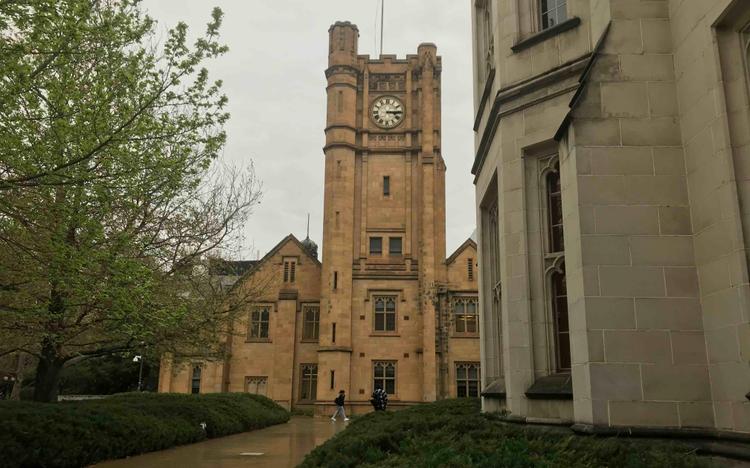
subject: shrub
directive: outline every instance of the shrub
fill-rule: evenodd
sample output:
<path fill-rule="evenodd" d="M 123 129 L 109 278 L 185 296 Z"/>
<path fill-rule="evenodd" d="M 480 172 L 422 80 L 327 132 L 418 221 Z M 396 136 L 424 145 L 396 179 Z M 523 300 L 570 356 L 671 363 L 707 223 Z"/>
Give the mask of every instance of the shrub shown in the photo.
<path fill-rule="evenodd" d="M 124 457 L 264 427 L 288 421 L 289 413 L 271 400 L 261 396 L 245 394 L 208 394 L 202 395 L 133 393 L 116 395 L 105 399 L 55 403 L 44 403 L 5 401 L 0 402 L 0 420 L 4 426 L 0 433 L 0 451 L 4 467 L 80 467 L 104 460 Z M 200 426 L 206 422 L 205 430 Z"/>
<path fill-rule="evenodd" d="M 301 467 L 325 466 L 334 468 L 375 466 L 446 467 L 536 467 L 574 466 L 580 467 L 618 466 L 631 467 L 654 466 L 684 467 L 705 465 L 704 460 L 694 455 L 689 447 L 670 442 L 647 440 L 604 438 L 574 435 L 570 430 L 563 428 L 547 428 L 506 423 L 496 416 L 479 414 L 479 400 L 473 399 L 439 401 L 396 412 L 382 412 L 370 413 L 349 424 L 348 428 L 308 454 Z"/>

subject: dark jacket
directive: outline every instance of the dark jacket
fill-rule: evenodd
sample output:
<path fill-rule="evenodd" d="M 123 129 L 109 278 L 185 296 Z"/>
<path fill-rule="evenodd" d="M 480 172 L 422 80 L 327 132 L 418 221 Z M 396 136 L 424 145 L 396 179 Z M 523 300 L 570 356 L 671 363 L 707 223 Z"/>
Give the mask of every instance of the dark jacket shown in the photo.
<path fill-rule="evenodd" d="M 344 406 L 345 399 L 345 395 L 341 394 L 339 394 L 334 401 L 334 403 L 338 406 Z"/>
<path fill-rule="evenodd" d="M 387 406 L 387 400 L 388 402 L 387 393 L 382 389 L 376 389 L 373 393 L 370 401 L 376 411 L 384 411 Z"/>

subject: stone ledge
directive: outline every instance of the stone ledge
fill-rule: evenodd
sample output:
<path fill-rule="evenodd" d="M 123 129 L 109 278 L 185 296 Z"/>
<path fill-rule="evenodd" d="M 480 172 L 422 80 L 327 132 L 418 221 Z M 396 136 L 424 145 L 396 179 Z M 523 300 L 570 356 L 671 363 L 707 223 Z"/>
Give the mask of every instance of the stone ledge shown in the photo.
<path fill-rule="evenodd" d="M 581 21 L 579 17 L 573 17 L 563 22 L 534 34 L 527 38 L 520 41 L 511 47 L 513 52 L 517 53 L 564 32 L 575 28 L 580 25 Z"/>
<path fill-rule="evenodd" d="M 539 378 L 532 385 L 525 393 L 526 397 L 530 399 L 573 400 L 572 382 L 571 373 L 559 373 Z"/>
<path fill-rule="evenodd" d="M 489 383 L 485 388 L 480 394 L 482 397 L 489 398 L 506 399 L 506 394 L 504 380 L 503 378 L 498 378 Z"/>

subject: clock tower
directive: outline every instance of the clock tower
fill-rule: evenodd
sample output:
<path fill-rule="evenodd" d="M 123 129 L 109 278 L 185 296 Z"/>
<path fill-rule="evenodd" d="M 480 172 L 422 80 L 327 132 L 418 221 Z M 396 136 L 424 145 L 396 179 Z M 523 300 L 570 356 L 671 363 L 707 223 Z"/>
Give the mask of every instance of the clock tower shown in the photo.
<path fill-rule="evenodd" d="M 440 285 L 446 283 L 445 250 L 445 166 L 441 153 L 440 82 L 441 60 L 434 44 L 420 44 L 417 53 L 400 59 L 390 54 L 374 58 L 357 54 L 358 28 L 349 22 L 338 22 L 330 27 L 326 93 L 327 97 L 323 254 L 321 277 L 320 332 L 318 355 L 317 400 L 328 409 L 339 390 L 346 390 L 349 404 L 369 406 L 370 393 L 379 385 L 386 389 L 393 404 L 409 404 L 436 399 L 440 361 L 436 344 L 436 296 Z"/>

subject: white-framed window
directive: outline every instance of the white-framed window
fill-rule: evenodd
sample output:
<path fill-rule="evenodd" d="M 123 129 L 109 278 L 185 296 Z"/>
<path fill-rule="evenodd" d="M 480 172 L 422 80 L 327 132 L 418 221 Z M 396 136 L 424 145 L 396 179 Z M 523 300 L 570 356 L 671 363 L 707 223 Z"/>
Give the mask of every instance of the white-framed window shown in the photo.
<path fill-rule="evenodd" d="M 301 364 L 300 393 L 299 399 L 302 401 L 312 401 L 316 400 L 317 388 L 318 364 Z"/>
<path fill-rule="evenodd" d="M 191 377 L 191 394 L 199 394 L 201 389 L 202 369 L 201 365 L 195 365 L 192 370 Z"/>
<path fill-rule="evenodd" d="M 303 305 L 302 308 L 303 324 L 302 339 L 305 341 L 318 341 L 319 335 L 320 309 L 318 305 Z"/>
<path fill-rule="evenodd" d="M 567 18 L 567 9 L 566 0 L 539 0 L 540 27 L 541 31 L 550 28 L 566 20 Z"/>
<path fill-rule="evenodd" d="M 455 373 L 456 381 L 456 395 L 458 398 L 471 397 L 479 397 L 480 379 L 480 364 L 477 362 L 463 362 L 461 363 L 456 363 Z"/>
<path fill-rule="evenodd" d="M 270 312 L 271 307 L 267 305 L 263 306 L 256 306 L 251 310 L 250 315 L 248 338 L 252 340 L 255 339 L 269 339 L 269 334 Z"/>
<path fill-rule="evenodd" d="M 460 335 L 474 335 L 478 334 L 478 298 L 469 296 L 457 296 L 452 298 L 452 306 L 454 326 L 454 333 Z"/>
<path fill-rule="evenodd" d="M 394 361 L 373 361 L 373 389 L 382 388 L 390 395 L 395 395 L 396 391 L 396 377 L 397 363 Z"/>
<path fill-rule="evenodd" d="M 373 300 L 374 306 L 374 322 L 373 327 L 375 332 L 395 332 L 397 320 L 396 305 L 397 296 L 374 296 Z"/>

